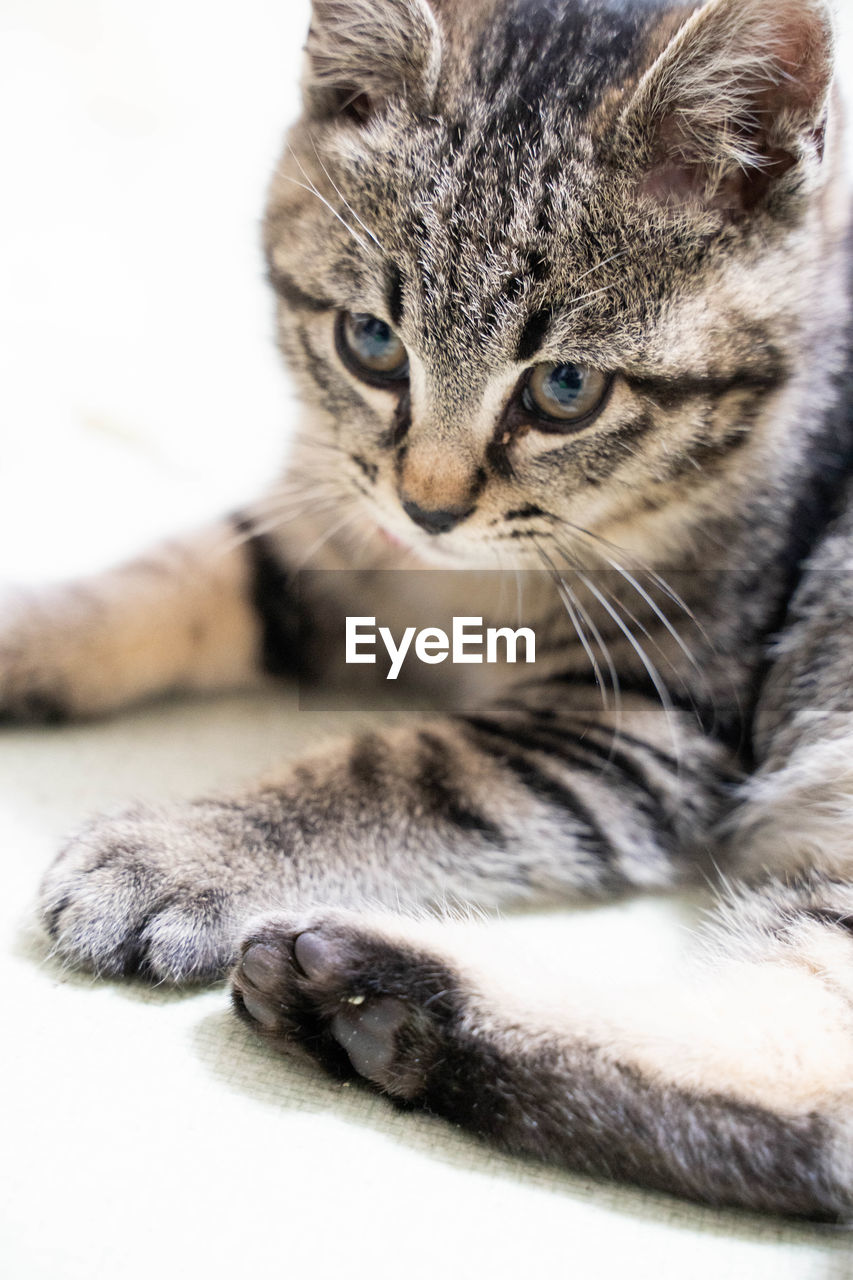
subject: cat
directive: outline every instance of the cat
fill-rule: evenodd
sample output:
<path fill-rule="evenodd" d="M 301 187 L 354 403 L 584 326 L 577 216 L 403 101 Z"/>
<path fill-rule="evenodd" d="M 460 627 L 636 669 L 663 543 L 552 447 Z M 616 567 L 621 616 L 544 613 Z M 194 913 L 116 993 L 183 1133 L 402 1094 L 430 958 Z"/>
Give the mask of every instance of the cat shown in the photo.
<path fill-rule="evenodd" d="M 286 473 L 252 509 L 131 565 L 6 607 L 0 638 L 0 703 L 10 720 L 95 716 L 164 691 L 248 687 L 285 673 L 327 684 L 338 670 L 330 655 L 354 614 L 428 627 L 431 607 L 502 620 L 488 586 L 499 567 L 532 576 L 525 610 L 543 649 L 535 668 L 459 668 L 479 700 L 342 741 L 243 791 L 97 818 L 72 838 L 42 883 L 41 918 L 61 960 L 96 972 L 187 984 L 231 974 L 235 1011 L 268 1040 L 460 1125 L 509 1152 L 707 1202 L 836 1221 L 853 1212 L 853 701 L 846 648 L 853 633 L 848 201 L 831 5 L 821 0 L 314 0 L 305 60 L 304 105 L 271 185 L 264 235 L 280 345 L 306 407 Z M 719 876 L 720 899 L 699 984 L 671 992 L 666 1016 L 542 988 L 532 1004 L 434 909 L 447 902 L 486 909 L 669 888 Z M 419 568 L 438 570 L 442 595 L 413 586 Z"/>

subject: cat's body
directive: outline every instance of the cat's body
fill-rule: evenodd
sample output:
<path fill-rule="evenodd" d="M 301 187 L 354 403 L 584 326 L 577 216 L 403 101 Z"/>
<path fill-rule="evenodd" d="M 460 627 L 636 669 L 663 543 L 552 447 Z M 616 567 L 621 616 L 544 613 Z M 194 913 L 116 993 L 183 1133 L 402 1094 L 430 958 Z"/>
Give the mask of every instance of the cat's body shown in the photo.
<path fill-rule="evenodd" d="M 266 234 L 271 279 L 279 297 L 279 337 L 308 405 L 287 476 L 251 513 L 91 584 L 19 605 L 0 636 L 0 695 L 8 714 L 94 714 L 169 688 L 220 689 L 290 672 L 328 680 L 329 645 L 352 613 L 419 628 L 436 621 L 415 569 L 441 566 L 442 612 L 516 621 L 492 571 L 530 569 L 523 615 L 544 640 L 535 671 L 508 693 L 478 668 L 478 706 L 338 744 L 249 791 L 160 812 L 138 810 L 95 822 L 72 841 L 44 882 L 43 915 L 61 957 L 111 975 L 139 971 L 174 982 L 218 976 L 238 957 L 236 1007 L 270 1034 L 523 1153 L 717 1202 L 831 1217 L 853 1213 L 853 701 L 846 650 L 853 628 L 848 209 L 828 7 L 820 0 L 713 0 L 709 5 L 587 0 L 315 0 L 303 119 L 295 126 L 271 192 Z M 522 903 L 675 886 L 723 866 L 730 877 L 761 878 L 722 908 L 707 977 L 671 998 L 665 1022 L 571 998 L 526 1004 L 453 933 L 376 907 Z M 303 562 L 336 572 L 294 580 Z"/>

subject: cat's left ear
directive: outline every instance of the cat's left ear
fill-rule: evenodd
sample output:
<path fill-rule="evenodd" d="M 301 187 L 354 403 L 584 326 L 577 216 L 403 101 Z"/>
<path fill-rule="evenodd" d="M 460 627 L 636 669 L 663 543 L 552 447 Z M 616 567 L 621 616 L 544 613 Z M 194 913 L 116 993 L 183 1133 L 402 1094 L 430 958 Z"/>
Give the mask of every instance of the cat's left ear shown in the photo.
<path fill-rule="evenodd" d="M 435 93 L 441 65 L 441 34 L 428 0 L 313 0 L 311 26 L 306 47 L 307 62 L 304 87 L 307 110 L 313 115 L 327 118 L 340 117 L 363 122 L 392 98 L 403 98 L 416 110 L 429 110 Z"/>
<path fill-rule="evenodd" d="M 834 67 L 835 34 L 831 5 L 826 0 L 709 0 L 681 29 L 643 78 L 621 118 L 642 167 L 641 191 L 669 206 L 698 205 L 737 214 L 756 208 L 777 181 L 798 164 L 821 162 Z"/>

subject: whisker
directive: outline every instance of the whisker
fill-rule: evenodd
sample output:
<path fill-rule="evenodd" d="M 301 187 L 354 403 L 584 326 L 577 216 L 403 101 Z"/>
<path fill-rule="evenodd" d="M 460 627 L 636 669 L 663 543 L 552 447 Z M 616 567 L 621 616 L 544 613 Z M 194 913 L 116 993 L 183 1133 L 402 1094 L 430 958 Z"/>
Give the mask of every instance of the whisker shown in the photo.
<path fill-rule="evenodd" d="M 615 606 L 616 602 L 610 603 L 585 573 L 578 571 L 578 578 L 598 601 L 628 641 L 644 668 L 656 692 L 665 714 L 675 757 L 681 763 L 681 745 L 674 728 L 674 708 L 666 686 L 656 667 Z"/>
<path fill-rule="evenodd" d="M 577 595 L 572 592 L 575 606 L 580 613 L 606 663 L 614 699 L 616 718 L 615 730 L 617 737 L 621 730 L 622 714 L 622 705 L 621 686 L 617 668 L 610 648 L 590 612 L 585 608 Z M 579 567 L 569 554 L 555 541 L 556 548 L 567 562 L 572 571 L 577 573 Z"/>
<path fill-rule="evenodd" d="M 664 578 L 646 564 L 641 562 L 638 566 L 639 570 L 648 574 L 668 597 L 699 627 L 701 625 L 693 612 L 683 599 Z M 558 516 L 554 515 L 553 518 L 577 533 L 596 543 L 606 547 L 613 552 L 627 554 L 627 549 L 605 538 L 601 535 Z"/>
<path fill-rule="evenodd" d="M 633 589 L 652 611 L 676 643 L 698 677 L 712 707 L 716 700 L 705 670 L 687 643 L 660 606 L 635 577 L 620 562 L 600 552 L 605 562 Z M 694 612 L 663 577 L 650 569 L 642 566 L 639 571 L 648 575 L 654 585 L 681 610 L 695 627 L 711 652 L 715 652 L 715 647 L 706 630 Z M 622 550 L 608 540 L 561 519 L 561 523 L 581 534 L 609 548 Z M 648 631 L 622 601 L 622 607 L 634 623 L 651 641 L 659 653 L 672 665 L 671 661 Z M 678 676 L 695 710 L 697 706 L 689 684 L 683 676 Z M 732 690 L 736 702 L 740 705 L 740 698 L 732 681 Z"/>
<path fill-rule="evenodd" d="M 361 561 L 372 541 L 379 535 L 380 531 L 379 526 L 369 521 L 366 533 L 353 553 L 353 558 L 354 564 Z"/>
<path fill-rule="evenodd" d="M 376 236 L 364 222 L 337 186 L 321 158 L 313 135 L 309 135 L 311 144 L 318 162 L 324 174 L 335 192 L 342 201 L 344 206 L 352 215 L 358 224 L 376 245 L 383 254 L 387 256 L 384 247 Z"/>
<path fill-rule="evenodd" d="M 610 565 L 632 588 L 649 607 L 676 643 L 693 668 L 701 676 L 705 676 L 692 651 L 653 598 L 630 572 L 611 559 L 607 558 Z"/>
<path fill-rule="evenodd" d="M 599 296 L 612 290 L 614 286 L 612 283 L 590 292 L 577 299 L 571 299 L 570 302 L 572 309 L 561 316 L 562 319 L 567 320 L 572 319 L 580 313 L 584 306 L 590 303 Z"/>
<path fill-rule="evenodd" d="M 306 566 L 319 552 L 325 546 L 339 533 L 346 527 L 352 524 L 357 520 L 363 518 L 363 511 L 359 508 L 350 513 L 335 524 L 309 547 L 294 570 L 295 574 L 301 572 Z"/>
<path fill-rule="evenodd" d="M 600 666 L 584 629 L 576 608 L 577 598 L 541 546 L 535 542 L 539 554 L 551 574 L 562 602 L 575 632 L 591 665 L 594 677 L 601 694 L 603 706 L 608 708 L 607 692 Z"/>
<path fill-rule="evenodd" d="M 644 622 L 627 604 L 625 600 L 615 592 L 599 581 L 599 587 L 607 596 L 613 605 L 621 610 L 623 617 L 645 637 L 676 676 L 687 694 L 691 696 L 690 686 L 685 678 L 674 665 L 670 657 Z"/>
<path fill-rule="evenodd" d="M 319 507 L 314 504 L 295 512 L 274 514 L 261 521 L 252 521 L 249 529 L 235 533 L 234 537 L 223 544 L 220 550 L 223 555 L 231 554 L 242 546 L 256 538 L 262 538 L 303 518 L 307 512 L 323 514 L 328 511 L 338 510 L 341 502 L 335 501 Z"/>
<path fill-rule="evenodd" d="M 313 486 L 277 493 L 257 500 L 244 510 L 248 518 L 264 518 L 273 515 L 286 515 L 316 510 L 323 506 L 333 506 L 349 495 L 336 488 Z"/>
<path fill-rule="evenodd" d="M 597 271 L 627 255 L 629 249 L 625 248 L 616 253 L 593 266 L 576 278 L 575 283 L 579 283 Z"/>
<path fill-rule="evenodd" d="M 307 182 L 302 183 L 288 175 L 283 175 L 285 180 L 315 196 L 340 223 L 346 229 L 353 239 L 365 252 L 369 252 L 369 246 L 347 222 L 328 200 L 319 192 L 302 165 L 292 147 L 288 147 L 289 151 L 295 160 Z"/>

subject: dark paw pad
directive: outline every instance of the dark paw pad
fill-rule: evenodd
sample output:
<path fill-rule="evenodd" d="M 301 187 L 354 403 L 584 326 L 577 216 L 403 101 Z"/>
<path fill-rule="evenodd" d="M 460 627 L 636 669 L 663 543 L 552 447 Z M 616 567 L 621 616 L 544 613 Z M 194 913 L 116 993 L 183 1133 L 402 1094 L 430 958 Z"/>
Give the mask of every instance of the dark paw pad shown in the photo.
<path fill-rule="evenodd" d="M 354 1073 L 401 1099 L 413 1100 L 422 1093 L 432 1064 L 438 1059 L 446 1032 L 456 1017 L 455 983 L 451 974 L 433 958 L 403 944 L 391 942 L 349 923 L 325 921 L 300 930 L 276 923 L 263 927 L 244 943 L 241 959 L 234 977 L 234 1000 L 237 1011 L 265 1032 L 285 1043 L 298 1043 L 337 1075 L 346 1077 Z"/>
<path fill-rule="evenodd" d="M 397 1052 L 397 1036 L 410 1017 L 410 1009 L 406 1003 L 394 997 L 383 997 L 359 1006 L 349 1005 L 333 1018 L 330 1029 L 335 1040 L 346 1052 L 355 1071 L 360 1075 L 379 1084 L 390 1077 Z"/>

